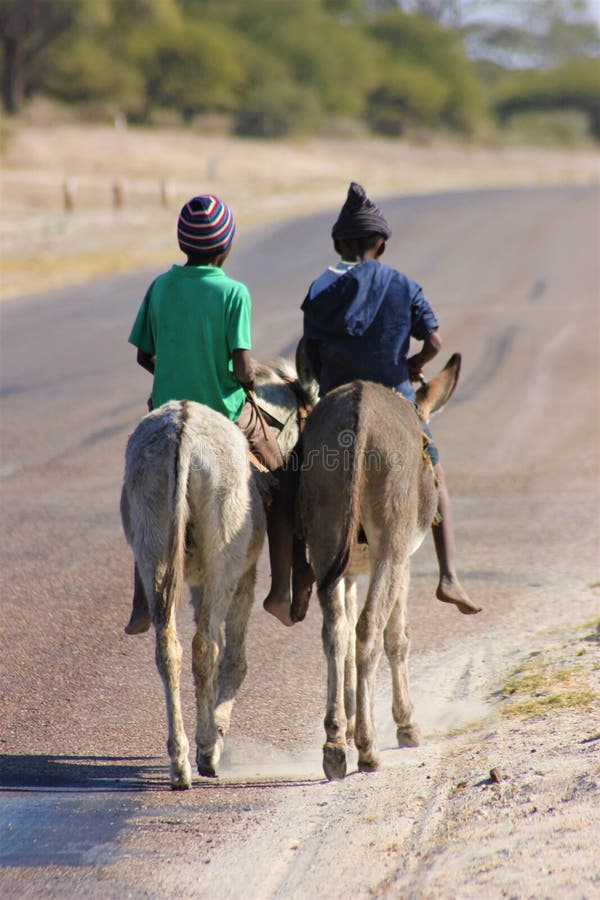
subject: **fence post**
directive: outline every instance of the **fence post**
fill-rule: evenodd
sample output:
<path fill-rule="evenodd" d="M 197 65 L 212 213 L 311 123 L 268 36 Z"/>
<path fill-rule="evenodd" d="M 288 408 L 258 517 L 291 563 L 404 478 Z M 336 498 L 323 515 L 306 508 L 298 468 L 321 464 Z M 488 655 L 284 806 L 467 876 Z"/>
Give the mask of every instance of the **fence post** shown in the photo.
<path fill-rule="evenodd" d="M 113 184 L 112 189 L 113 208 L 118 209 L 123 207 L 125 203 L 125 192 L 123 182 L 117 179 Z"/>
<path fill-rule="evenodd" d="M 63 182 L 62 195 L 64 212 L 71 213 L 74 211 L 76 201 L 74 181 L 70 178 L 65 178 Z"/>
<path fill-rule="evenodd" d="M 173 204 L 175 197 L 175 186 L 173 182 L 167 179 L 163 179 L 160 184 L 160 194 L 162 207 L 170 208 Z"/>

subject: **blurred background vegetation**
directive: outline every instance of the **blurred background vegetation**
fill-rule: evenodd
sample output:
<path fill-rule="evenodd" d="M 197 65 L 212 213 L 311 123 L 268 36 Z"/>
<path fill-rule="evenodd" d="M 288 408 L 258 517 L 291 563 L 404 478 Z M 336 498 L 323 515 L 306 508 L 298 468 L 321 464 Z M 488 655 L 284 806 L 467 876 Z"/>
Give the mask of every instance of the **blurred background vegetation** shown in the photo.
<path fill-rule="evenodd" d="M 591 0 L 329 0 L 0 0 L 2 103 L 6 116 L 20 116 L 36 98 L 51 98 L 66 115 L 85 120 L 162 124 L 187 122 L 248 136 L 277 137 L 298 133 L 359 134 L 366 130 L 390 136 L 426 138 L 439 130 L 476 138 L 506 132 L 540 141 L 600 140 L 600 40 Z"/>

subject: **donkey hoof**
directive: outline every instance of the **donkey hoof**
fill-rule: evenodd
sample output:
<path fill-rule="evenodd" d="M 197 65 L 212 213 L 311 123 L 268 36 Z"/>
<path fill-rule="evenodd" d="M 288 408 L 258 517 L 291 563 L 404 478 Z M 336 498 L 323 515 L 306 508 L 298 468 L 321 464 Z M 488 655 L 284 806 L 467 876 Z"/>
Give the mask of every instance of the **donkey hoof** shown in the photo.
<path fill-rule="evenodd" d="M 198 750 L 196 759 L 199 776 L 210 778 L 217 778 L 217 773 L 218 751 L 216 750 L 209 755 L 205 755 Z"/>
<path fill-rule="evenodd" d="M 345 778 L 347 769 L 346 751 L 344 747 L 337 745 L 325 744 L 323 748 L 323 769 L 326 777 L 329 781 L 336 780 L 341 780 Z"/>
<path fill-rule="evenodd" d="M 378 757 L 372 756 L 366 759 L 361 759 L 359 755 L 358 766 L 358 771 L 365 773 L 370 773 L 374 772 L 378 770 L 380 766 L 380 761 Z"/>
<path fill-rule="evenodd" d="M 416 747 L 420 745 L 421 733 L 418 725 L 408 725 L 410 726 L 398 727 L 396 735 L 399 748 L 405 748 Z"/>
<path fill-rule="evenodd" d="M 216 767 L 211 763 L 203 757 L 203 758 L 198 760 L 197 766 L 199 775 L 203 777 L 212 778 L 217 778 Z"/>
<path fill-rule="evenodd" d="M 192 779 L 192 769 L 187 759 L 184 765 L 171 767 L 171 776 L 170 781 L 172 790 L 186 790 L 191 787 Z"/>

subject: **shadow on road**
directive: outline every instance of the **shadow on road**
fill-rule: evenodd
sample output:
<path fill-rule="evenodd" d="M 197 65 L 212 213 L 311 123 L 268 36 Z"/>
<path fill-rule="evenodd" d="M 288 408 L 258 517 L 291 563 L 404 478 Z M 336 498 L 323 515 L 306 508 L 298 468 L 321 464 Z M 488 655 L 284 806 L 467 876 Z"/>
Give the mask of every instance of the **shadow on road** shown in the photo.
<path fill-rule="evenodd" d="M 42 755 L 0 755 L 0 791 L 70 789 L 100 792 L 117 790 L 140 791 L 151 789 L 168 789 L 165 779 L 165 768 L 162 761 L 154 761 L 138 757 L 62 756 Z"/>

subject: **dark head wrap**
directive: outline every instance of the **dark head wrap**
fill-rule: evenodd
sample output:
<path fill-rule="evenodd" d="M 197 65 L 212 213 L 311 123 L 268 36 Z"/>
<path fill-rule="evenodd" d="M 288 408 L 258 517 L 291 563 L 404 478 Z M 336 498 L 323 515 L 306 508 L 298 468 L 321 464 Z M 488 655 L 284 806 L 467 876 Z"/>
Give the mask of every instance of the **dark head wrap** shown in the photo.
<path fill-rule="evenodd" d="M 364 188 L 353 181 L 349 188 L 346 201 L 332 230 L 332 238 L 337 239 L 354 240 L 364 238 L 373 234 L 380 234 L 388 240 L 391 236 L 391 230 L 381 211 L 366 195 Z"/>

